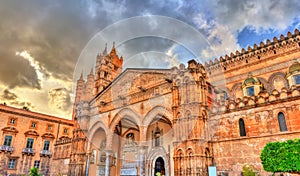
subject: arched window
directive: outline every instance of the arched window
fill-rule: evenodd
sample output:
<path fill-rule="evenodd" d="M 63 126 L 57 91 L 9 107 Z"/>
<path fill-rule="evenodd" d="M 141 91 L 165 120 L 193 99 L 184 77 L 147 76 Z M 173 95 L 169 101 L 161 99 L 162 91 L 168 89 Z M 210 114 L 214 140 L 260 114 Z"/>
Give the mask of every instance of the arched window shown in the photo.
<path fill-rule="evenodd" d="M 281 133 L 283 131 L 289 131 L 287 129 L 285 117 L 283 113 L 281 112 L 279 112 L 278 115 L 278 121 Z"/>
<path fill-rule="evenodd" d="M 241 119 L 243 118 L 239 119 L 239 124 L 240 136 L 246 136 L 245 124 L 243 119 Z"/>

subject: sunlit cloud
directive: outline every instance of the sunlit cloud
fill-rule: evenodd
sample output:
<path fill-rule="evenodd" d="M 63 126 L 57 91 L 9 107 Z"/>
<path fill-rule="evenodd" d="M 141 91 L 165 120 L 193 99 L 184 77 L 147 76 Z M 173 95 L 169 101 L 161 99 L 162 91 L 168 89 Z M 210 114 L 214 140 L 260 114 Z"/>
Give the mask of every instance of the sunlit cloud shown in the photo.
<path fill-rule="evenodd" d="M 43 72 L 42 73 L 42 69 L 38 61 L 35 60 L 28 51 L 25 50 L 20 52 L 18 51 L 15 53 L 17 54 L 15 55 L 20 56 L 28 61 L 29 61 L 30 67 L 31 65 L 34 69 L 37 75 L 39 80 L 43 80 L 45 76 Z"/>

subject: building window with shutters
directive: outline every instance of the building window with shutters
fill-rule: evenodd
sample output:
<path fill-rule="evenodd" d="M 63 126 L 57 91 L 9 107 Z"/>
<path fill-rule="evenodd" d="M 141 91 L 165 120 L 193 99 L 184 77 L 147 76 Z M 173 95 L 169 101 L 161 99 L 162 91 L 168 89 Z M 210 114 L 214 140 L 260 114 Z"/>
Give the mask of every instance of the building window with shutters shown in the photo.
<path fill-rule="evenodd" d="M 281 132 L 288 131 L 287 129 L 285 116 L 283 116 L 285 115 L 281 112 L 278 113 L 278 117 L 279 127 Z"/>
<path fill-rule="evenodd" d="M 8 135 L 6 135 L 4 141 L 3 145 L 6 146 L 11 146 L 12 138 L 12 136 Z"/>
<path fill-rule="evenodd" d="M 26 148 L 28 148 L 32 149 L 33 147 L 34 139 L 30 138 L 27 139 Z"/>
<path fill-rule="evenodd" d="M 239 126 L 240 136 L 243 137 L 241 136 L 246 136 L 246 132 L 244 120 L 242 118 L 240 119 L 239 120 Z"/>
<path fill-rule="evenodd" d="M 50 145 L 50 141 L 49 140 L 45 140 L 44 143 L 44 145 L 43 150 L 47 150 L 48 152 Z"/>
<path fill-rule="evenodd" d="M 35 168 L 39 169 L 40 163 L 40 161 L 39 160 L 35 160 L 34 163 L 34 168 Z"/>
<path fill-rule="evenodd" d="M 9 159 L 8 163 L 7 167 L 8 165 L 8 169 L 16 169 L 16 167 L 17 159 L 13 158 L 11 159 Z"/>

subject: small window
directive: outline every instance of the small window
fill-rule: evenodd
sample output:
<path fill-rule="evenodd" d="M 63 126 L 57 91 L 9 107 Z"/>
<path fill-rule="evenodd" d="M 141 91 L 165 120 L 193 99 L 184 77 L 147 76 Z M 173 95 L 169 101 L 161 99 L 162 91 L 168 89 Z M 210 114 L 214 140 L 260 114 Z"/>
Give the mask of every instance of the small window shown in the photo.
<path fill-rule="evenodd" d="M 10 120 L 10 124 L 14 125 L 16 123 L 16 119 L 15 118 L 11 118 Z"/>
<path fill-rule="evenodd" d="M 245 124 L 243 119 L 239 119 L 239 124 L 240 136 L 246 136 Z"/>
<path fill-rule="evenodd" d="M 8 169 L 16 169 L 16 167 L 17 159 L 9 159 L 8 164 Z"/>
<path fill-rule="evenodd" d="M 254 87 L 252 86 L 250 87 L 249 87 L 245 90 L 247 90 L 247 95 L 249 96 L 253 96 L 255 92 L 254 91 Z"/>
<path fill-rule="evenodd" d="M 45 139 L 44 144 L 43 150 L 47 150 L 48 152 L 50 145 L 50 141 L 46 140 Z"/>
<path fill-rule="evenodd" d="M 287 129 L 285 117 L 283 113 L 281 111 L 278 115 L 278 119 L 280 130 L 281 132 L 285 131 L 289 131 Z"/>
<path fill-rule="evenodd" d="M 53 125 L 48 125 L 47 128 L 48 131 L 52 131 L 53 129 Z"/>
<path fill-rule="evenodd" d="M 34 139 L 30 138 L 28 138 L 27 141 L 26 148 L 28 148 L 32 149 L 33 147 Z"/>
<path fill-rule="evenodd" d="M 39 160 L 35 160 L 34 163 L 34 168 L 35 168 L 39 169 L 40 163 L 40 161 Z"/>
<path fill-rule="evenodd" d="M 37 125 L 36 122 L 32 122 L 31 124 L 31 128 L 36 128 Z"/>
<path fill-rule="evenodd" d="M 68 129 L 66 128 L 64 128 L 64 132 L 63 130 L 64 134 L 68 134 Z"/>
<path fill-rule="evenodd" d="M 295 84 L 300 84 L 300 75 L 295 75 L 294 78 Z"/>
<path fill-rule="evenodd" d="M 104 77 L 105 79 L 108 75 L 108 72 L 104 71 Z"/>
<path fill-rule="evenodd" d="M 6 135 L 4 140 L 4 144 L 2 145 L 7 146 L 11 146 L 12 138 L 12 136 Z"/>

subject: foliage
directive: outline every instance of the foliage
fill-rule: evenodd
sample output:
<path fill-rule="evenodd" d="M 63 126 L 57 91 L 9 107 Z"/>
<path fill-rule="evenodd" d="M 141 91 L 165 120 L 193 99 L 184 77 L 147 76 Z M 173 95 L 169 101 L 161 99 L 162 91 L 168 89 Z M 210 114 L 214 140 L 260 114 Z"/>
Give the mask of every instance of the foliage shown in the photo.
<path fill-rule="evenodd" d="M 300 139 L 296 139 L 294 140 L 290 140 L 283 142 L 276 142 L 268 143 L 264 148 L 261 153 L 260 159 L 261 159 L 264 170 L 266 171 L 275 173 L 276 172 L 296 172 L 300 173 Z"/>
<path fill-rule="evenodd" d="M 31 168 L 29 176 L 41 176 L 39 173 L 37 168 Z"/>
<path fill-rule="evenodd" d="M 256 171 L 255 173 L 254 169 L 252 165 L 244 165 L 242 169 L 243 169 L 243 175 L 246 176 L 256 176 Z"/>

